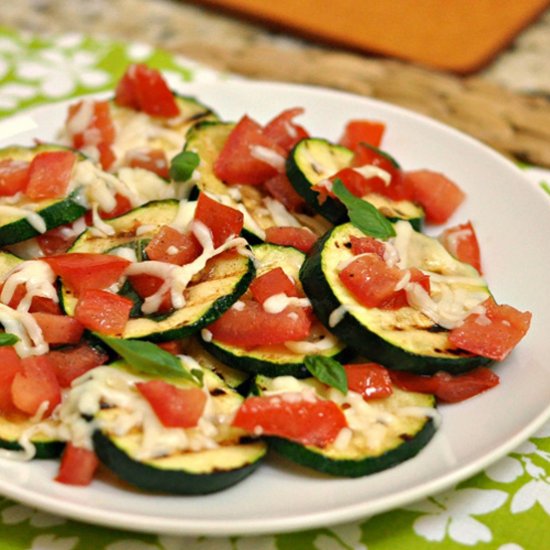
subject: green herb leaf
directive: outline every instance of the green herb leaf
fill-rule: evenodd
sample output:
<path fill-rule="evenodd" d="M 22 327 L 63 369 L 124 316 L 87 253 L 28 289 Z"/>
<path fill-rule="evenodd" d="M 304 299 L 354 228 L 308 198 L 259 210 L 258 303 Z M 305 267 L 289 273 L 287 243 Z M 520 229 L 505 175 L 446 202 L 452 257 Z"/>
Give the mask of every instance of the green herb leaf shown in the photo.
<path fill-rule="evenodd" d="M 353 195 L 344 185 L 341 180 L 335 179 L 333 186 L 333 191 L 340 201 L 346 206 L 351 223 L 365 234 L 377 238 L 386 240 L 396 234 L 392 224 L 372 204 Z"/>
<path fill-rule="evenodd" d="M 305 358 L 305 366 L 312 375 L 320 381 L 339 390 L 344 394 L 347 394 L 348 389 L 347 378 L 344 368 L 339 362 L 329 357 L 318 355 L 312 355 Z"/>
<path fill-rule="evenodd" d="M 0 346 L 11 346 L 15 344 L 19 341 L 19 337 L 14 334 L 10 333 L 0 333 Z"/>
<path fill-rule="evenodd" d="M 182 365 L 180 360 L 175 356 L 152 343 L 144 341 L 119 339 L 95 333 L 96 336 L 125 360 L 131 367 L 140 372 L 151 375 L 157 375 L 163 377 L 178 377 L 187 379 L 199 384 L 199 381 L 187 370 Z"/>
<path fill-rule="evenodd" d="M 182 151 L 172 159 L 169 171 L 170 178 L 177 182 L 185 182 L 189 180 L 200 162 L 200 158 L 196 153 L 189 151 Z"/>

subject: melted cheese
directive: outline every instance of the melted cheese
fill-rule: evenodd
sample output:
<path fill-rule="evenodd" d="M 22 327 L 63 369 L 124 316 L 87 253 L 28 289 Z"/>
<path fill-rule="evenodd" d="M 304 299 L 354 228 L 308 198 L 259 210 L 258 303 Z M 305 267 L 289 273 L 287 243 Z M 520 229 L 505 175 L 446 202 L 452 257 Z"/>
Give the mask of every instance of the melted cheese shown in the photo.
<path fill-rule="evenodd" d="M 285 158 L 281 155 L 272 149 L 259 145 L 252 145 L 250 149 L 251 156 L 269 165 L 282 174 L 285 170 Z"/>
<path fill-rule="evenodd" d="M 276 225 L 279 226 L 302 227 L 302 225 L 286 208 L 281 202 L 266 196 L 263 201 L 271 217 Z"/>
<path fill-rule="evenodd" d="M 278 314 L 285 310 L 288 306 L 293 305 L 304 308 L 311 307 L 311 302 L 306 298 L 290 297 L 283 293 L 279 293 L 269 297 L 263 303 L 263 308 L 267 313 L 274 314 Z"/>
<path fill-rule="evenodd" d="M 383 180 L 385 186 L 389 186 L 391 182 L 391 174 L 377 166 L 371 165 L 365 165 L 359 167 L 353 168 L 353 171 L 368 179 L 370 178 L 377 177 Z"/>
<path fill-rule="evenodd" d="M 20 339 L 14 346 L 17 353 L 20 357 L 26 357 L 34 355 L 41 355 L 47 353 L 49 349 L 48 345 L 44 340 L 42 332 L 34 317 L 29 312 L 17 311 L 3 304 L 0 304 L 0 323 L 4 328 L 6 332 L 14 334 Z"/>

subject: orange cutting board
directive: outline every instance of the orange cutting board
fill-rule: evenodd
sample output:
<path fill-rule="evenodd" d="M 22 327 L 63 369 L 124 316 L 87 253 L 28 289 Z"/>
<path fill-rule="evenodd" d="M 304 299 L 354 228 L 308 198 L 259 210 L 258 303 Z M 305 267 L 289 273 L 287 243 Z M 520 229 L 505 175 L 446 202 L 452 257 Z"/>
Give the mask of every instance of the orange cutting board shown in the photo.
<path fill-rule="evenodd" d="M 467 73 L 477 70 L 487 63 L 514 38 L 519 31 L 532 21 L 550 4 L 550 0 L 203 0 L 203 3 L 223 7 L 272 24 L 280 28 L 290 29 L 305 36 L 367 52 L 395 57 L 458 73 Z"/>

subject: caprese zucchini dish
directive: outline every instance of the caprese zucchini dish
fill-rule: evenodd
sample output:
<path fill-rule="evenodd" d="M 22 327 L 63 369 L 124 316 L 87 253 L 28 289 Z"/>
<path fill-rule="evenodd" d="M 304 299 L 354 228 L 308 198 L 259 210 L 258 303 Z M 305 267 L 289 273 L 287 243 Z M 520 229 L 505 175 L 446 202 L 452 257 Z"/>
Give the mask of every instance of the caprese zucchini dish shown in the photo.
<path fill-rule="evenodd" d="M 110 99 L 87 98 L 71 103 L 59 125 L 56 142 L 0 149 L 0 459 L 59 459 L 58 483 L 89 485 L 99 467 L 108 469 L 125 482 L 144 491 L 199 495 L 228 488 L 251 474 L 272 451 L 307 468 L 335 476 L 359 477 L 395 466 L 419 453 L 436 432 L 440 419 L 437 406 L 470 398 L 500 383 L 494 364 L 505 359 L 527 332 L 532 315 L 497 301 L 482 274 L 480 249 L 472 222 L 444 226 L 466 196 L 456 183 L 431 169 L 409 171 L 382 148 L 385 124 L 371 120 L 350 120 L 337 141 L 314 135 L 295 120 L 304 110 L 294 106 L 261 124 L 245 113 L 238 121 L 224 121 L 199 100 L 172 93 L 159 71 L 140 64 L 129 66 Z M 424 224 L 443 228 L 437 238 L 423 232 Z"/>

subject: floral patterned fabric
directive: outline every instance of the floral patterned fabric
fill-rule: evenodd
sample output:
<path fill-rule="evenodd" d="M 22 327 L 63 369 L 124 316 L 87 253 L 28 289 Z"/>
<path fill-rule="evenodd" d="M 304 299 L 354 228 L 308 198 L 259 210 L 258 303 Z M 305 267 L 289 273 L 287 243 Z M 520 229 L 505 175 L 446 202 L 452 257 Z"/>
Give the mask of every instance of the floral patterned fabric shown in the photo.
<path fill-rule="evenodd" d="M 0 497 L 0 550 L 267 550 L 416 550 L 477 548 L 487 550 L 550 550 L 550 422 L 545 427 L 512 453 L 473 477 L 444 492 L 402 508 L 346 525 L 280 535 L 235 538 L 179 537 L 144 535 L 85 524 L 48 514 Z M 129 62 L 142 61 L 162 69 L 171 86 L 190 79 L 207 81 L 226 77 L 187 60 L 175 57 L 142 44 L 120 44 L 70 34 L 48 39 L 20 35 L 7 29 L 0 29 L 0 118 L 27 107 L 80 94 L 111 89 Z M 550 195 L 550 174 L 546 170 L 526 169 L 527 177 Z"/>

